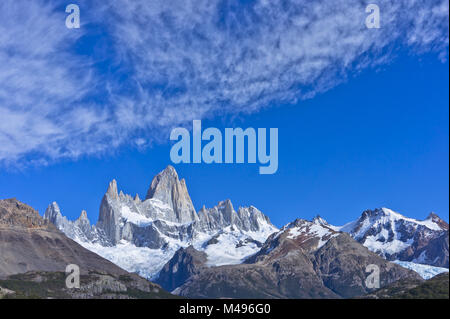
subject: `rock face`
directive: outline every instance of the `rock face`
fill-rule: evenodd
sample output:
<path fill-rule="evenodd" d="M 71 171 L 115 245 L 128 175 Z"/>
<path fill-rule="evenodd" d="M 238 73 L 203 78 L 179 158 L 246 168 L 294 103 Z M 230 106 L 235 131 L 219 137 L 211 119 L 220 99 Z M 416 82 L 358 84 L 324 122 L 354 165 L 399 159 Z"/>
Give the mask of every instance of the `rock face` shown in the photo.
<path fill-rule="evenodd" d="M 148 278 L 155 279 L 166 262 L 170 260 L 178 249 L 193 246 L 197 249 L 206 253 L 208 265 L 241 263 L 246 258 L 256 252 L 269 235 L 278 230 L 270 222 L 269 218 L 254 207 L 240 207 L 236 213 L 231 201 L 227 200 L 210 209 L 204 208 L 197 213 L 195 210 L 184 180 L 180 180 L 173 166 L 169 166 L 153 179 L 145 200 L 141 201 L 138 195 L 133 197 L 119 192 L 115 179 L 111 182 L 101 202 L 98 223 L 91 226 L 84 213 L 77 221 L 69 221 L 61 215 L 58 205 L 54 203 L 49 206 L 44 216 L 68 236 L 88 248 L 130 271 L 136 272 Z M 131 249 L 138 259 L 150 259 L 138 264 L 131 264 L 129 256 Z"/>
<path fill-rule="evenodd" d="M 167 204 L 171 209 L 172 214 L 165 215 L 165 218 L 169 221 L 181 223 L 187 223 L 192 222 L 198 219 L 197 215 L 188 192 L 185 180 L 179 180 L 177 172 L 172 166 L 168 166 L 165 170 L 156 176 L 153 180 L 147 194 L 146 199 L 155 199 Z"/>
<path fill-rule="evenodd" d="M 110 183 L 106 193 L 103 198 L 100 206 L 100 210 L 98 222 L 97 226 L 106 234 L 106 241 L 113 245 L 120 240 L 119 225 L 119 213 L 112 204 L 119 200 L 119 196 L 117 188 L 117 182 L 114 180 L 110 182 Z"/>
<path fill-rule="evenodd" d="M 221 229 L 229 226 L 233 226 L 244 231 L 258 232 L 263 231 L 269 226 L 271 225 L 269 218 L 253 206 L 247 207 L 240 207 L 236 213 L 230 200 L 224 200 L 226 201 L 219 202 L 218 205 L 210 209 L 203 208 L 198 212 L 199 219 L 198 223 L 201 229 L 207 231 L 213 229 Z"/>
<path fill-rule="evenodd" d="M 20 202 L 15 199 L 9 199 L 5 200 L 0 200 L 0 226 L 3 228 L 9 227 L 13 228 L 34 229 L 54 229 L 54 227 L 47 221 L 41 218 L 37 211 L 25 204 Z"/>
<path fill-rule="evenodd" d="M 406 217 L 387 208 L 371 210 L 365 210 L 359 219 L 341 227 L 334 227 L 334 229 L 348 232 L 352 237 L 372 251 L 389 260 L 394 260 L 407 261 L 441 267 L 449 268 L 449 225 L 435 214 L 430 214 L 427 219 L 420 221 Z"/>
<path fill-rule="evenodd" d="M 353 239 L 347 234 L 338 232 L 326 226 L 322 225 L 316 220 L 312 222 L 299 219 L 288 225 L 279 232 L 271 235 L 265 243 L 260 252 L 247 260 L 244 264 L 205 268 L 192 275 L 181 287 L 177 288 L 174 292 L 183 296 L 194 298 L 334 298 L 347 298 L 367 294 L 371 289 L 367 288 L 365 282 L 368 275 L 365 271 L 367 265 L 376 264 L 380 269 L 380 285 L 384 286 L 403 278 L 422 279 L 416 273 L 389 262 L 371 252 Z M 176 264 L 175 260 L 171 260 L 172 265 Z"/>
<path fill-rule="evenodd" d="M 206 268 L 207 257 L 206 253 L 198 251 L 192 246 L 185 248 L 180 248 L 162 270 L 156 282 L 169 291 L 172 291 L 183 284 L 192 276 L 196 275 Z"/>
<path fill-rule="evenodd" d="M 61 213 L 58 203 L 54 202 L 49 205 L 45 212 L 44 216 L 44 220 L 54 225 L 66 235 L 70 238 L 74 239 L 78 239 L 85 242 L 104 243 L 106 246 L 109 242 L 106 235 L 103 230 L 90 225 L 89 219 L 88 219 L 86 211 L 83 211 L 78 219 L 74 221 L 70 221 L 65 217 Z"/>

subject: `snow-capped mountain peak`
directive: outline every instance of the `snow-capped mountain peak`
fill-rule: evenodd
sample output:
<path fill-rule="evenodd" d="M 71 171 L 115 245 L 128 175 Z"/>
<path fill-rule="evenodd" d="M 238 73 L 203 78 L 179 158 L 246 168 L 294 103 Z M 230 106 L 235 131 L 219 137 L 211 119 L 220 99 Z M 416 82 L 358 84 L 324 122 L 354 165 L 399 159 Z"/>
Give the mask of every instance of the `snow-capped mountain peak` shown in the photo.
<path fill-rule="evenodd" d="M 75 221 L 70 221 L 63 217 L 56 202 L 49 206 L 45 216 L 69 237 L 75 240 L 87 248 L 112 261 L 128 271 L 137 272 L 148 278 L 155 278 L 159 271 L 178 249 L 192 245 L 197 249 L 206 252 L 209 265 L 215 265 L 241 263 L 247 257 L 257 252 L 269 235 L 278 230 L 263 213 L 254 207 L 242 207 L 236 212 L 230 200 L 223 201 L 211 209 L 205 208 L 196 213 L 184 179 L 180 180 L 173 166 L 169 166 L 152 180 L 145 200 L 141 201 L 138 196 L 132 197 L 119 191 L 116 179 L 110 182 L 101 203 L 98 221 L 95 226 L 91 226 L 85 212 Z"/>
<path fill-rule="evenodd" d="M 324 219 L 319 215 L 318 215 L 312 220 L 312 224 L 313 223 L 317 225 L 321 225 L 329 227 L 330 226 L 326 220 Z"/>
<path fill-rule="evenodd" d="M 285 238 L 293 240 L 300 246 L 307 250 L 313 251 L 318 249 L 327 243 L 330 239 L 339 235 L 339 232 L 328 226 L 325 220 L 316 217 L 311 222 L 304 219 L 297 219 L 283 227 L 279 232 L 271 236 L 272 239 Z"/>
<path fill-rule="evenodd" d="M 440 229 L 445 230 L 449 230 L 449 224 L 447 223 L 443 220 L 436 214 L 433 212 L 429 214 L 426 220 L 427 221 L 431 222 L 432 224 L 437 225 Z"/>
<path fill-rule="evenodd" d="M 387 208 L 379 208 L 372 210 L 367 210 L 363 212 L 361 217 L 357 220 L 340 227 L 340 231 L 345 231 L 353 234 L 356 239 L 363 237 L 369 229 L 373 229 L 382 226 L 396 232 L 396 224 L 400 223 L 404 225 L 408 225 L 415 228 L 422 227 L 426 228 L 431 231 L 441 231 L 449 228 L 439 224 L 439 222 L 444 222 L 436 215 L 431 215 L 426 219 L 422 221 L 406 217 L 399 213 Z"/>
<path fill-rule="evenodd" d="M 289 224 L 288 229 L 289 233 L 288 238 L 304 242 L 314 240 L 318 243 L 312 248 L 317 249 L 322 247 L 330 239 L 338 235 L 339 233 L 327 226 L 327 222 L 318 216 L 311 222 L 302 219 L 298 219 L 293 223 Z"/>
<path fill-rule="evenodd" d="M 410 261 L 431 264 L 431 265 L 448 267 L 448 224 L 435 214 L 430 214 L 426 220 L 418 220 L 406 217 L 399 213 L 387 208 L 379 208 L 372 210 L 367 210 L 363 212 L 360 218 L 343 226 L 333 228 L 340 231 L 346 232 L 369 249 L 390 260 L 397 260 Z M 436 245 L 443 245 L 443 251 L 437 251 L 433 246 Z M 445 234 L 447 237 L 447 248 L 445 248 Z"/>

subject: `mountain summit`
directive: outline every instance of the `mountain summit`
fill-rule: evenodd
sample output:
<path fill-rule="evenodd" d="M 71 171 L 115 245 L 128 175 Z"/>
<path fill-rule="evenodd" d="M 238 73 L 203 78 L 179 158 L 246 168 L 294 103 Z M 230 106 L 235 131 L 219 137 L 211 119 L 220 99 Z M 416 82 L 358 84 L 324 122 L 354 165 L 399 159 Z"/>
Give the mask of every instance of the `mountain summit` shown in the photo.
<path fill-rule="evenodd" d="M 333 227 L 337 230 L 347 232 L 354 238 L 372 251 L 389 260 L 411 261 L 412 262 L 430 265 L 449 268 L 449 225 L 435 214 L 430 214 L 427 219 L 421 221 L 403 216 L 403 215 L 387 208 L 379 208 L 374 210 L 367 210 L 363 212 L 360 218 L 341 227 Z"/>
<path fill-rule="evenodd" d="M 184 179 L 180 181 L 175 168 L 169 165 L 168 167 L 156 176 L 155 176 L 147 193 L 146 200 L 150 199 L 159 200 L 163 203 L 168 205 L 173 211 L 175 215 L 173 221 L 181 223 L 191 222 L 197 220 L 198 218 L 187 189 L 186 183 Z"/>

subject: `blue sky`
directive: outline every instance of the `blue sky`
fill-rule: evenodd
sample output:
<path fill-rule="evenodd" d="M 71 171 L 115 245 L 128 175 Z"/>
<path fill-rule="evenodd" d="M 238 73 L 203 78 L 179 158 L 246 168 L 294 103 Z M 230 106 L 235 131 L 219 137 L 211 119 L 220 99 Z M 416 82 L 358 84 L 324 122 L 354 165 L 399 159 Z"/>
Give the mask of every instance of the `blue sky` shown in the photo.
<path fill-rule="evenodd" d="M 190 1 L 168 3 L 120 0 L 111 4 L 94 5 L 89 1 L 79 1 L 83 25 L 78 31 L 64 28 L 64 3 L 60 1 L 36 1 L 30 6 L 26 2 L 5 0 L 0 5 L 0 117 L 0 198 L 16 197 L 43 212 L 50 202 L 57 201 L 67 217 L 76 218 L 84 208 L 93 222 L 97 219 L 100 202 L 109 181 L 115 177 L 124 192 L 144 197 L 153 176 L 170 163 L 168 134 L 172 128 L 181 125 L 189 126 L 192 119 L 203 119 L 203 127 L 277 127 L 279 131 L 279 169 L 275 175 L 259 175 L 257 165 L 191 164 L 175 165 L 181 177 L 185 177 L 195 207 L 211 206 L 228 197 L 236 205 L 254 205 L 268 215 L 278 227 L 297 217 L 311 218 L 318 213 L 334 224 L 341 224 L 358 217 L 364 209 L 385 206 L 420 220 L 433 210 L 448 221 L 449 150 L 448 111 L 448 1 L 416 1 L 380 2 L 382 28 L 368 31 L 364 25 L 364 5 L 349 5 L 347 1 L 304 3 L 300 1 L 274 2 L 256 1 L 197 1 L 195 8 Z"/>

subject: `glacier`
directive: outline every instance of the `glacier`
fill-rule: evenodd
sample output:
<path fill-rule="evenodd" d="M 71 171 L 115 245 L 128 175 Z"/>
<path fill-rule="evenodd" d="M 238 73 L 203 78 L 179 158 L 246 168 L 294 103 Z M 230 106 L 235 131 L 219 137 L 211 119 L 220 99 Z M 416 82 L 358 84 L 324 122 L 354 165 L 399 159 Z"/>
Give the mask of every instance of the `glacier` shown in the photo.
<path fill-rule="evenodd" d="M 423 264 L 413 263 L 415 262 L 410 262 L 395 260 L 397 261 L 392 261 L 395 263 L 403 267 L 414 271 L 418 273 L 424 280 L 430 279 L 435 276 L 442 273 L 449 272 L 449 268 L 437 267 Z"/>

